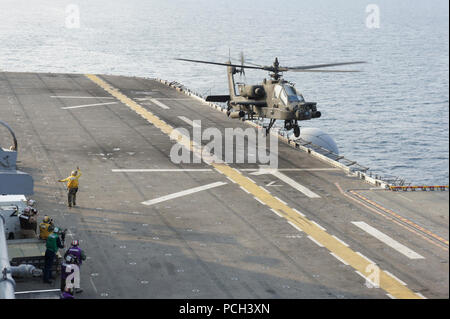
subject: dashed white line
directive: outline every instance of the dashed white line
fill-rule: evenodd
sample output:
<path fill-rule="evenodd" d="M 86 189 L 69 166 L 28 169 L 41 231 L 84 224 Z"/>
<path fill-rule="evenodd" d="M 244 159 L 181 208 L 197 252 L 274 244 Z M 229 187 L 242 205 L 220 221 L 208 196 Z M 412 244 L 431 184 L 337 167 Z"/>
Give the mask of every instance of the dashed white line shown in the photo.
<path fill-rule="evenodd" d="M 215 170 L 219 173 L 223 175 L 225 174 L 216 168 L 213 169 Z"/>
<path fill-rule="evenodd" d="M 349 264 L 342 259 L 338 256 L 336 255 L 332 252 L 330 252 L 331 255 L 344 264 L 348 266 Z"/>
<path fill-rule="evenodd" d="M 284 217 L 278 213 L 275 209 L 271 209 L 272 213 L 273 212 L 280 217 Z"/>
<path fill-rule="evenodd" d="M 311 224 L 312 223 L 322 230 L 325 231 L 326 231 L 326 229 L 314 221 L 311 220 Z"/>
<path fill-rule="evenodd" d="M 349 245 L 337 237 L 333 235 L 331 236 L 333 237 L 345 246 L 348 247 L 349 247 Z"/>
<path fill-rule="evenodd" d="M 227 176 L 226 178 L 231 181 L 231 182 L 236 184 L 236 182 L 234 180 Z"/>
<path fill-rule="evenodd" d="M 259 187 L 268 193 L 271 194 L 269 191 L 262 186 L 259 186 Z"/>
<path fill-rule="evenodd" d="M 256 197 L 253 198 L 258 201 L 260 204 L 265 205 L 266 205 L 266 204 Z"/>
<path fill-rule="evenodd" d="M 416 295 L 424 299 L 429 299 L 427 298 L 423 295 L 420 293 L 415 293 Z"/>
<path fill-rule="evenodd" d="M 252 179 L 249 177 L 247 177 L 249 180 L 255 184 L 257 183 Z M 262 187 L 261 186 L 261 188 L 262 188 Z"/>
<path fill-rule="evenodd" d="M 316 244 L 321 247 L 325 247 L 323 245 L 310 236 L 308 234 L 308 238 Z"/>
<path fill-rule="evenodd" d="M 376 263 L 371 260 L 367 257 L 361 253 L 360 252 L 356 252 L 356 254 L 357 254 L 363 258 L 370 263 L 376 265 Z"/>
<path fill-rule="evenodd" d="M 383 271 L 390 276 L 395 279 L 403 285 L 406 286 L 407 284 L 388 271 L 386 270 Z"/>
<path fill-rule="evenodd" d="M 240 186 L 241 189 L 248 194 L 249 194 L 251 193 L 244 188 L 245 187 Z"/>
<path fill-rule="evenodd" d="M 301 232 L 303 232 L 302 229 L 301 229 L 296 225 L 293 223 L 289 221 L 287 222 L 297 230 Z"/>
<path fill-rule="evenodd" d="M 303 217 L 306 217 L 304 214 L 297 210 L 298 209 L 293 208 L 294 211 Z"/>
<path fill-rule="evenodd" d="M 275 196 L 274 197 L 284 204 L 287 205 L 289 205 L 284 201 L 279 198 L 280 197 Z"/>

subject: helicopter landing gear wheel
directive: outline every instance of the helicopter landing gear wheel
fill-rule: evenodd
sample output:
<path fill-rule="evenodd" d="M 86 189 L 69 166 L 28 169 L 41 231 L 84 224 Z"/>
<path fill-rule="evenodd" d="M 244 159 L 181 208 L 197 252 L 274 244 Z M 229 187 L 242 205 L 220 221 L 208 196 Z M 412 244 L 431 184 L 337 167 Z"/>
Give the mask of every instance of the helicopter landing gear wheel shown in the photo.
<path fill-rule="evenodd" d="M 297 126 L 294 126 L 294 136 L 298 138 L 300 135 L 300 128 L 297 124 Z"/>

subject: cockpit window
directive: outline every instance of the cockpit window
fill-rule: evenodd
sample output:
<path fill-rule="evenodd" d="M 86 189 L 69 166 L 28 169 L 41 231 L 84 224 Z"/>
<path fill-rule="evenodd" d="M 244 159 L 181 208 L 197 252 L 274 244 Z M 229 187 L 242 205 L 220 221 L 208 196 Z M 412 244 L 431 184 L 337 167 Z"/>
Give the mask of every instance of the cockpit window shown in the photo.
<path fill-rule="evenodd" d="M 297 94 L 295 88 L 289 85 L 284 85 L 284 91 L 286 92 L 287 96 L 289 102 L 304 102 L 303 96 L 301 94 Z"/>
<path fill-rule="evenodd" d="M 277 98 L 280 96 L 280 92 L 282 91 L 282 87 L 279 85 L 275 85 L 274 90 L 274 97 Z"/>
<path fill-rule="evenodd" d="M 283 103 L 287 106 L 288 104 L 288 98 L 286 94 L 286 92 L 287 91 L 283 90 L 281 92 L 280 98 Z"/>
<path fill-rule="evenodd" d="M 296 96 L 296 92 L 294 88 L 292 86 L 286 85 L 285 84 L 284 88 L 288 96 Z"/>

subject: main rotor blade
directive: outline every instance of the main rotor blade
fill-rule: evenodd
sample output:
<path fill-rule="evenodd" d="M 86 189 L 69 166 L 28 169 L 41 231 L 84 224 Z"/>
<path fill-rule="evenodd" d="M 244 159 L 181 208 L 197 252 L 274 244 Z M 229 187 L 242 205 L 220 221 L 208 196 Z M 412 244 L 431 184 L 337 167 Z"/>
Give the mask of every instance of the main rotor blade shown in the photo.
<path fill-rule="evenodd" d="M 280 70 L 285 69 L 290 71 L 293 70 L 302 70 L 319 68 L 326 67 L 330 67 L 344 65 L 358 64 L 367 63 L 364 61 L 358 61 L 354 62 L 344 62 L 338 63 L 324 64 L 312 65 L 306 66 L 286 67 L 280 67 Z"/>
<path fill-rule="evenodd" d="M 361 72 L 360 70 L 314 70 L 304 69 L 306 70 L 300 69 L 290 69 L 287 71 L 298 72 L 327 72 L 342 73 L 342 72 L 346 73 Z"/>
<path fill-rule="evenodd" d="M 230 66 L 240 68 L 242 68 L 259 69 L 265 70 L 269 67 L 261 67 L 242 65 L 233 64 L 223 63 L 213 62 L 207 61 L 195 60 L 180 58 L 176 58 L 175 60 L 185 61 L 189 62 L 200 63 L 209 64 L 226 66 Z"/>

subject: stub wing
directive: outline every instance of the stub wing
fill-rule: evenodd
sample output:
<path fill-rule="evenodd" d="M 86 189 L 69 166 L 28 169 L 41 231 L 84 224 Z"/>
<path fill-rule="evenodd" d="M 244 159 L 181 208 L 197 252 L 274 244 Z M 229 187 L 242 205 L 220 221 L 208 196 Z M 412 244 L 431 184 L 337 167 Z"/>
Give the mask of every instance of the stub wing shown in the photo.
<path fill-rule="evenodd" d="M 211 102 L 226 102 L 230 100 L 230 95 L 211 95 L 206 97 L 206 101 Z"/>

